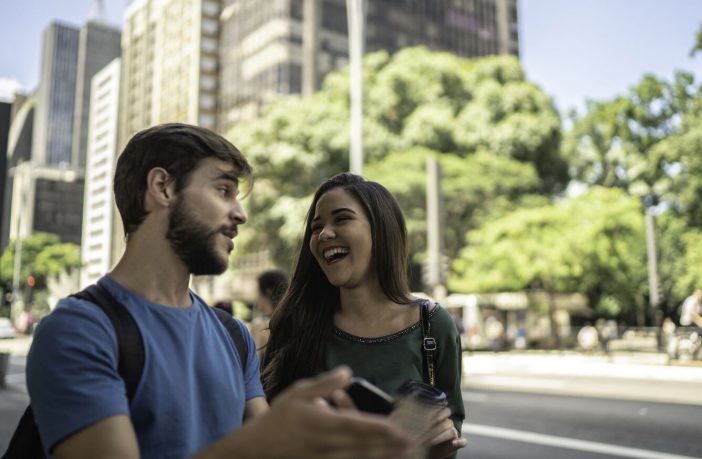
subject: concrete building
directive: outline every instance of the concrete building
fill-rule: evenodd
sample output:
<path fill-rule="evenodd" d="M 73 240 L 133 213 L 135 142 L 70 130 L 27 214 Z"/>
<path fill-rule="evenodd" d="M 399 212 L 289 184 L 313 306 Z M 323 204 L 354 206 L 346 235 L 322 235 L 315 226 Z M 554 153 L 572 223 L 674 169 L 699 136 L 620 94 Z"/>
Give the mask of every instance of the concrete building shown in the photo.
<path fill-rule="evenodd" d="M 6 188 L 8 180 L 8 176 L 7 172 L 8 166 L 8 159 L 7 154 L 9 139 L 9 134 L 11 122 L 12 110 L 12 104 L 7 102 L 0 102 L 0 216 L 4 214 Z M 0 253 L 4 247 L 4 246 L 0 249 Z"/>
<path fill-rule="evenodd" d="M 88 119 L 90 103 L 90 82 L 94 75 L 112 60 L 120 56 L 121 51 L 120 44 L 120 29 L 101 22 L 89 21 L 80 29 L 77 64 L 77 71 L 75 95 L 72 140 L 71 166 L 79 170 L 83 170 L 85 166 L 88 131 Z"/>
<path fill-rule="evenodd" d="M 79 30 L 69 25 L 55 22 L 45 29 L 43 37 L 41 66 L 32 143 L 32 159 L 38 166 L 61 167 L 69 167 L 71 162 L 72 139 L 79 37 Z"/>
<path fill-rule="evenodd" d="M 218 48 L 220 0 L 136 0 L 127 8 L 122 39 L 122 70 L 119 147 L 123 147 L 132 135 L 142 129 L 154 124 L 179 121 L 211 128 L 216 128 L 218 81 Z"/>
<path fill-rule="evenodd" d="M 14 187 L 13 179 L 15 167 L 22 162 L 29 162 L 31 155 L 35 107 L 36 107 L 36 93 L 26 97 L 16 97 L 12 107 L 12 117 L 9 131 L 7 149 L 7 172 L 5 180 L 4 190 L 2 220 L 0 238 L 0 250 L 5 250 L 10 240 L 10 224 L 12 208 L 12 194 Z"/>
<path fill-rule="evenodd" d="M 218 130 L 225 133 L 239 120 L 258 115 L 262 106 L 280 94 L 308 92 L 319 87 L 324 75 L 348 64 L 348 46 L 346 0 L 223 0 L 223 9 L 220 18 L 220 78 Z M 392 52 L 408 46 L 423 45 L 435 50 L 450 51 L 465 58 L 498 54 L 518 54 L 517 0 L 377 0 L 367 2 L 365 37 L 365 52 L 384 50 Z"/>
<path fill-rule="evenodd" d="M 120 59 L 115 59 L 92 77 L 90 95 L 90 111 L 87 142 L 87 160 L 85 174 L 85 198 L 83 208 L 83 218 L 81 256 L 83 265 L 80 278 L 80 286 L 84 287 L 96 281 L 113 267 L 115 259 L 111 241 L 115 223 L 120 226 L 120 220 L 116 215 L 112 182 L 117 154 L 117 135 L 120 79 Z"/>

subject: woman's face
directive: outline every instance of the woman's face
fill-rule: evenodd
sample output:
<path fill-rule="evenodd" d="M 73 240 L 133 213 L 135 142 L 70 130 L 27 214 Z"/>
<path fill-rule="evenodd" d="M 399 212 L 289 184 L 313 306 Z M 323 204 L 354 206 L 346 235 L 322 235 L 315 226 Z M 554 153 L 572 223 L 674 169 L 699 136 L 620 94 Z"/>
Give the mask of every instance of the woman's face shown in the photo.
<path fill-rule="evenodd" d="M 309 245 L 310 250 L 331 284 L 337 287 L 354 288 L 373 278 L 372 259 L 372 243 L 371 226 L 364 209 L 360 202 L 351 194 L 342 188 L 337 187 L 323 194 L 316 204 L 314 215 L 311 225 L 312 233 Z"/>

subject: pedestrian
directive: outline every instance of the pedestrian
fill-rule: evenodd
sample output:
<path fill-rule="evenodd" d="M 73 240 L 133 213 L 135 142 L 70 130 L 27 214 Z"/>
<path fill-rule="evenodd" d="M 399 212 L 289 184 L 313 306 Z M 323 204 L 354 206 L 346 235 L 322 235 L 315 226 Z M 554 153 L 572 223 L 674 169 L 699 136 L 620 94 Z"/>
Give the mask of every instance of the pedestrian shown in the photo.
<path fill-rule="evenodd" d="M 243 323 L 237 322 L 248 348 L 244 363 L 213 309 L 188 288 L 191 275 L 216 275 L 225 271 L 235 236 L 248 218 L 239 200 L 241 191 L 249 189 L 253 171 L 243 155 L 224 138 L 204 128 L 175 123 L 152 127 L 134 135 L 117 161 L 113 190 L 126 235 L 126 250 L 115 268 L 97 282 L 133 316 L 143 339 L 144 367 L 134 397 L 128 400 L 119 370 L 115 330 L 105 314 L 94 305 L 74 297 L 64 298 L 39 325 L 27 359 L 27 386 L 45 452 L 56 459 L 83 457 L 166 458 L 185 457 L 320 458 L 333 456 L 379 458 L 399 457 L 412 447 L 410 439 L 388 420 L 373 418 L 348 409 L 336 410 L 321 401 L 327 396 L 347 409 L 351 403 L 342 390 L 352 377 L 347 367 L 292 386 L 269 409 L 260 383 L 259 366 L 252 340 Z"/>
<path fill-rule="evenodd" d="M 312 376 L 340 364 L 349 365 L 355 373 L 392 395 L 407 380 L 424 380 L 420 307 L 422 300 L 410 294 L 407 277 L 408 253 L 405 221 L 397 201 L 388 190 L 381 185 L 353 174 L 343 173 L 328 179 L 317 190 L 307 214 L 303 240 L 289 288 L 271 319 L 271 334 L 265 355 L 262 374 L 267 395 L 275 400 L 280 393 L 300 378 Z M 464 412 L 461 391 L 461 350 L 459 336 L 451 316 L 439 304 L 427 302 L 432 333 L 436 340 L 436 386 L 446 393 L 450 407 L 445 409 L 436 423 L 429 445 L 434 447 L 432 457 L 446 457 L 467 444 L 460 436 Z"/>
<path fill-rule="evenodd" d="M 697 289 L 691 295 L 686 298 L 681 307 L 680 324 L 684 326 L 693 325 L 702 330 L 702 290 Z"/>
<path fill-rule="evenodd" d="M 256 305 L 256 310 L 260 313 L 250 322 L 250 330 L 255 343 L 259 358 L 263 357 L 264 348 L 269 338 L 269 321 L 271 316 L 287 288 L 288 284 L 288 277 L 284 271 L 277 269 L 263 271 L 257 278 L 258 290 Z"/>

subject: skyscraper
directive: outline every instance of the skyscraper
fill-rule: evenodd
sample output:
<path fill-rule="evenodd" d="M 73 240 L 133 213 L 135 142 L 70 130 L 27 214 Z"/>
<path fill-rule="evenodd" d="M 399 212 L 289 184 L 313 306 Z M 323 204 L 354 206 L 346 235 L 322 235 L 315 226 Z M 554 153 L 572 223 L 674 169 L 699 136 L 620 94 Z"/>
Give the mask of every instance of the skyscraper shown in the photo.
<path fill-rule="evenodd" d="M 331 71 L 348 64 L 348 46 L 346 0 L 224 0 L 220 23 L 220 78 L 218 130 L 224 133 L 238 120 L 255 116 L 263 105 L 279 94 L 302 93 L 304 78 L 318 88 L 323 77 Z M 475 57 L 496 54 L 518 54 L 517 0 L 375 0 L 367 2 L 365 34 L 365 52 L 384 50 L 392 52 L 408 46 L 424 45 L 433 50 L 448 51 L 464 57 Z"/>
<path fill-rule="evenodd" d="M 80 29 L 78 53 L 73 125 L 71 165 L 78 170 L 85 168 L 88 127 L 88 119 L 90 100 L 90 82 L 94 75 L 108 63 L 120 55 L 120 31 L 116 28 L 101 22 L 89 21 Z"/>
<path fill-rule="evenodd" d="M 119 144 L 122 148 L 134 133 L 153 124 L 178 121 L 212 128 L 216 126 L 218 84 L 218 49 L 220 0 L 136 0 L 127 8 L 122 39 L 122 85 Z"/>
<path fill-rule="evenodd" d="M 83 222 L 81 252 L 82 265 L 80 284 L 83 287 L 95 282 L 99 277 L 112 268 L 114 262 L 112 238 L 114 230 L 114 200 L 112 188 L 112 180 L 117 154 L 117 133 L 120 75 L 120 59 L 115 59 L 92 77 L 90 95 L 91 100 L 87 144 L 88 153 L 85 174 L 85 197 L 83 209 Z"/>
<path fill-rule="evenodd" d="M 79 35 L 79 30 L 71 25 L 54 22 L 45 29 L 43 37 L 41 67 L 32 143 L 32 161 L 37 165 L 53 167 L 68 167 L 71 162 L 72 137 Z"/>

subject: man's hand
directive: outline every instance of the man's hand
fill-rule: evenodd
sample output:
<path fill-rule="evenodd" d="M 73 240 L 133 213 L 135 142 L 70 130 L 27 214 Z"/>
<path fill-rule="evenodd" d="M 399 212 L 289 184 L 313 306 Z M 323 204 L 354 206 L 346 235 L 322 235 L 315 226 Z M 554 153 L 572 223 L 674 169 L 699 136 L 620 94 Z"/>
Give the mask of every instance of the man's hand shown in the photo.
<path fill-rule="evenodd" d="M 269 412 L 245 424 L 238 430 L 216 444 L 217 453 L 234 454 L 240 458 L 325 459 L 401 459 L 412 451 L 415 445 L 404 433 L 387 418 L 355 411 L 342 390 L 350 381 L 351 373 L 348 368 L 343 367 L 317 378 L 301 380 L 279 395 L 274 401 Z M 330 398 L 343 409 L 334 409 L 326 402 Z"/>

